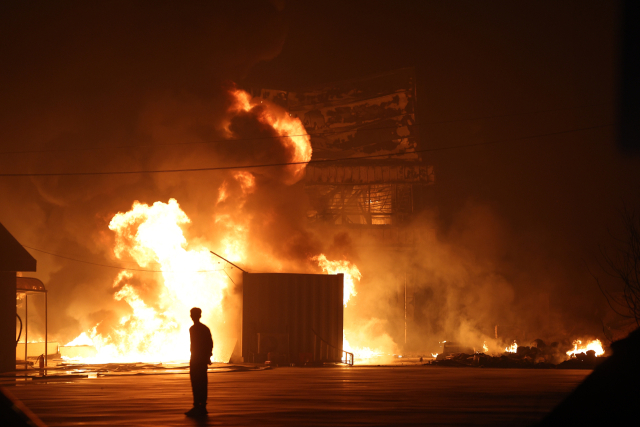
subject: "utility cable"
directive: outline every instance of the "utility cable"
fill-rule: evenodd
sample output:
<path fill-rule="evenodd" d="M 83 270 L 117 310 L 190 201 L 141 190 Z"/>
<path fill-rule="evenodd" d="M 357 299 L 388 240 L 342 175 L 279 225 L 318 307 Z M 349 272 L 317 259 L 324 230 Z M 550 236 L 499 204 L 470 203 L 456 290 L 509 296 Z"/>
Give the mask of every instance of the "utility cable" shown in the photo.
<path fill-rule="evenodd" d="M 595 107 L 611 106 L 611 104 L 605 103 L 600 104 L 593 104 L 575 107 L 568 107 L 553 109 L 532 111 L 528 112 L 512 113 L 479 117 L 467 119 L 462 119 L 450 120 L 427 122 L 423 122 L 424 125 L 443 124 L 467 122 L 481 120 L 498 118 L 540 114 L 553 112 L 573 110 L 584 109 Z"/>
<path fill-rule="evenodd" d="M 401 126 L 390 126 L 370 128 L 365 128 L 369 122 L 346 129 L 329 131 L 327 132 L 310 132 L 302 134 L 288 135 L 267 136 L 248 138 L 242 138 L 220 139 L 205 141 L 174 143 L 150 144 L 142 144 L 98 147 L 54 148 L 44 149 L 22 150 L 1 151 L 0 154 L 34 154 L 43 153 L 66 152 L 96 151 L 103 150 L 149 148 L 200 145 L 213 145 L 226 143 L 243 142 L 250 142 L 262 140 L 270 140 L 283 138 L 306 137 L 319 137 L 335 135 L 347 133 L 355 131 L 364 132 L 381 130 L 396 129 Z M 546 110 L 479 117 L 467 119 L 451 120 L 431 122 L 424 122 L 423 125 L 428 125 L 454 123 L 467 122 L 488 119 L 517 116 L 538 114 L 561 111 L 582 109 L 600 106 L 606 106 L 610 104 L 594 104 L 585 106 L 561 108 Z M 380 118 L 379 121 L 396 119 L 400 117 L 413 116 L 415 121 L 414 113 L 406 113 L 393 116 Z M 420 124 L 415 123 L 409 126 L 420 128 Z M 400 137 L 394 139 L 406 138 L 411 136 Z"/>
<path fill-rule="evenodd" d="M 172 146 L 170 147 L 197 145 L 205 145 L 229 143 L 240 142 L 250 142 L 264 140 L 273 140 L 282 138 L 309 137 L 320 137 L 347 133 L 355 131 L 364 132 L 381 130 L 396 129 L 403 126 L 389 126 L 373 128 L 365 128 L 366 124 L 357 125 L 348 129 L 325 132 L 309 133 L 290 135 L 283 135 L 265 136 L 249 138 L 241 138 L 221 139 L 206 141 L 175 143 L 149 144 L 144 144 L 96 147 L 57 148 L 33 150 L 25 150 L 3 151 L 0 154 L 33 154 L 40 153 L 94 151 L 105 150 L 148 148 L 163 147 Z M 413 116 L 413 112 L 399 115 L 382 118 L 381 120 L 391 120 L 400 117 Z M 408 135 L 409 136 L 400 136 L 388 140 L 416 137 Z M 418 127 L 418 124 L 412 124 L 411 127 Z"/>
<path fill-rule="evenodd" d="M 224 267 L 222 271 L 227 275 L 227 276 L 232 283 L 237 286 L 235 282 L 231 277 L 226 271 L 225 269 L 224 271 Z"/>
<path fill-rule="evenodd" d="M 22 245 L 23 247 L 43 253 L 57 257 L 73 261 L 98 266 L 118 269 L 123 270 L 142 272 L 167 273 L 184 273 L 188 272 L 205 273 L 221 271 L 222 270 L 200 270 L 196 271 L 178 270 L 179 271 L 171 270 L 154 270 L 146 269 L 128 268 L 120 266 L 104 264 L 81 260 L 50 252 L 28 246 Z"/>
<path fill-rule="evenodd" d="M 112 175 L 144 174 L 188 172 L 199 172 L 206 171 L 227 170 L 248 169 L 270 167 L 277 167 L 310 164 L 318 164 L 347 161 L 355 161 L 359 160 L 400 156 L 411 154 L 434 152 L 490 145 L 508 142 L 520 141 L 542 137 L 558 135 L 595 129 L 604 128 L 612 126 L 611 124 L 607 124 L 575 129 L 534 135 L 523 137 L 498 140 L 469 144 L 463 144 L 452 146 L 392 153 L 365 156 L 312 160 L 308 161 L 256 164 L 232 166 L 205 167 L 201 168 L 167 169 L 159 169 L 128 171 L 113 171 L 69 172 L 33 173 L 0 173 L 0 177 L 39 177 L 62 176 L 89 176 Z"/>

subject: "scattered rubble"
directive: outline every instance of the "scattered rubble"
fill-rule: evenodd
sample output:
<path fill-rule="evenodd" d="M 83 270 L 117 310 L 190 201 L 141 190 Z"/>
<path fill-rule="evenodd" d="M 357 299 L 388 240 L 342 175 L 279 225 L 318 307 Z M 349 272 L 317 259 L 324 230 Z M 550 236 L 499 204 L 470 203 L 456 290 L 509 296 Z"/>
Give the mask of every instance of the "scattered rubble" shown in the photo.
<path fill-rule="evenodd" d="M 581 353 L 577 354 L 573 357 L 557 365 L 557 368 L 562 369 L 593 369 L 601 363 L 607 358 L 603 356 L 598 357 L 594 350 L 590 350 L 585 353 Z"/>
<path fill-rule="evenodd" d="M 494 356 L 483 353 L 461 352 L 440 354 L 428 364 L 440 366 L 463 367 L 508 368 L 561 369 L 593 369 L 607 358 L 605 357 L 597 357 L 595 351 L 590 350 L 585 353 L 579 353 L 567 360 L 565 353 L 559 349 L 558 342 L 547 346 L 542 340 L 537 339 L 528 346 L 518 346 L 516 352 L 506 352 L 498 356 Z"/>

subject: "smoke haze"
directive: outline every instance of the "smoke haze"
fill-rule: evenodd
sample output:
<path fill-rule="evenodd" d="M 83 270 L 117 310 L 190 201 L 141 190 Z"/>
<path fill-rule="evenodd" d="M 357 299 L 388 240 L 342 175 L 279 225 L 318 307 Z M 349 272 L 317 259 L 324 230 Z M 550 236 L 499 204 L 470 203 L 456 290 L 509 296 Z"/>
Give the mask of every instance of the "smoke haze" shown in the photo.
<path fill-rule="evenodd" d="M 581 9 L 581 2 L 537 5 L 499 2 L 481 7 L 472 2 L 420 6 L 330 2 L 320 9 L 307 3 L 252 2 L 226 6 L 211 2 L 112 2 L 105 4 L 69 1 L 50 3 L 7 2 L 0 7 L 3 58 L 0 115 L 0 170 L 4 173 L 173 169 L 291 161 L 292 152 L 260 118 L 261 108 L 229 117 L 231 84 L 288 89 L 416 65 L 421 149 L 505 140 L 509 143 L 430 153 L 423 158 L 435 167 L 437 181 L 427 196 L 427 208 L 414 221 L 418 236 L 415 250 L 407 254 L 382 250 L 374 240 L 349 232 L 306 227 L 308 203 L 303 186 L 284 168 L 248 170 L 255 181 L 251 191 L 239 171 L 63 177 L 0 177 L 0 220 L 24 245 L 95 263 L 138 267 L 134 260 L 114 258 L 115 235 L 107 226 L 116 213 L 129 211 L 134 201 L 150 204 L 175 198 L 192 222 L 183 228 L 188 242 L 222 253 L 233 253 L 233 245 L 242 239 L 248 259 L 231 259 L 252 271 L 321 272 L 310 258 L 324 252 L 329 259 L 346 259 L 357 265 L 363 276 L 344 314 L 353 342 L 390 352 L 435 352 L 443 339 L 498 348 L 514 338 L 525 344 L 536 338 L 552 341 L 598 335 L 608 309 L 588 271 L 597 271 L 597 244 L 607 240 L 607 229 L 618 230 L 620 205 L 637 203 L 639 162 L 618 152 L 613 133 L 615 82 L 616 8 L 603 1 Z M 38 262 L 37 274 L 49 289 L 49 332 L 63 344 L 100 322 L 103 328 L 117 321 L 129 308 L 113 298 L 117 270 L 81 263 L 32 251 Z M 135 274 L 135 285 L 151 302 L 159 281 L 156 273 Z M 405 345 L 405 274 L 409 311 Z M 555 133 L 595 126 L 605 127 L 560 135 Z M 517 138 L 553 134 L 530 142 Z M 236 304 L 230 288 L 229 310 Z M 216 142 L 231 137 L 242 141 Z"/>

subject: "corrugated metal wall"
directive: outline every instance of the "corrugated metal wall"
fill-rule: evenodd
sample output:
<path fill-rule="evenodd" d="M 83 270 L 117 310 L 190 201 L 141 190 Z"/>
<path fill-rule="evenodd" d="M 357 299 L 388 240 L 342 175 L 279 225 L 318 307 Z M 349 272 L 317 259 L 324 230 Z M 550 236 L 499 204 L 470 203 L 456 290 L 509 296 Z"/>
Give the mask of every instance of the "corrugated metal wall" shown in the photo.
<path fill-rule="evenodd" d="M 259 337 L 288 335 L 288 343 L 277 351 L 285 353 L 288 361 L 298 363 L 301 354 L 313 354 L 313 360 L 317 361 L 324 360 L 339 361 L 342 356 L 343 328 L 343 275 L 298 274 L 280 273 L 243 273 L 242 356 L 246 362 L 259 361 L 267 355 L 258 353 Z M 322 345 L 319 338 L 325 341 Z"/>

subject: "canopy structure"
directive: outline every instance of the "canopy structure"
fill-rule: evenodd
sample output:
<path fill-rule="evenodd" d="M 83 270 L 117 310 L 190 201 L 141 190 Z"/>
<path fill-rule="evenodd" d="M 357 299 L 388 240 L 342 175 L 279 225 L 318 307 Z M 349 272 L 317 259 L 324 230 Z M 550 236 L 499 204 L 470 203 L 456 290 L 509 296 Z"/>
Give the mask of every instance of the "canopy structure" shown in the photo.
<path fill-rule="evenodd" d="M 42 281 L 36 278 L 26 277 L 17 277 L 16 290 L 17 293 L 36 293 L 47 292 L 44 285 Z"/>
<path fill-rule="evenodd" d="M 48 330 L 48 308 L 47 291 L 42 281 L 36 278 L 26 277 L 16 277 L 16 294 L 25 294 L 25 319 L 24 323 L 25 341 L 25 369 L 27 368 L 28 326 L 28 295 L 36 293 L 44 294 L 45 298 L 45 350 L 44 355 L 45 361 L 47 356 Z"/>

